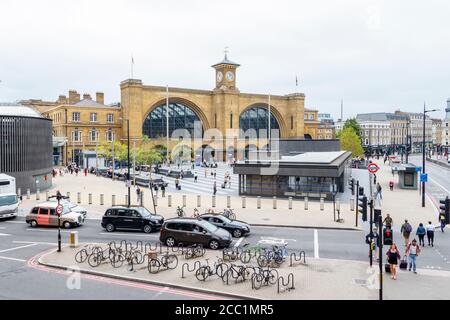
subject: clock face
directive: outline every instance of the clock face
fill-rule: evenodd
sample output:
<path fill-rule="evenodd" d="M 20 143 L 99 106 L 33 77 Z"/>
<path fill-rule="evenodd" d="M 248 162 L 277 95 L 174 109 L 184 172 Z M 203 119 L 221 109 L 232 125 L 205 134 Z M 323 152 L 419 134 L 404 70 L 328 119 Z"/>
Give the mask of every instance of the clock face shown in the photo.
<path fill-rule="evenodd" d="M 229 71 L 226 73 L 226 77 L 228 81 L 233 81 L 234 77 L 234 76 L 233 72 Z"/>
<path fill-rule="evenodd" d="M 222 72 L 219 71 L 217 74 L 217 82 L 221 82 L 223 78 L 223 76 Z"/>

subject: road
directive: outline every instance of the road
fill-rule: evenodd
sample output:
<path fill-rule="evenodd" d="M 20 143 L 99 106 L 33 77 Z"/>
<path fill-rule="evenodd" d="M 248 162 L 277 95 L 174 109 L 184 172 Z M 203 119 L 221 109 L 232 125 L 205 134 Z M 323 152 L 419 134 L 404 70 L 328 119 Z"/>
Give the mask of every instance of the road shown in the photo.
<path fill-rule="evenodd" d="M 20 218 L 0 222 L 0 284 L 3 289 L 0 294 L 0 299 L 185 299 L 219 299 L 223 297 L 151 285 L 143 285 L 129 282 L 90 276 L 83 276 L 80 290 L 68 289 L 67 285 L 68 273 L 36 265 L 35 256 L 45 251 L 56 248 L 57 230 L 53 228 L 31 228 Z M 304 250 L 307 257 L 368 261 L 367 254 L 367 246 L 364 242 L 364 232 L 335 230 L 291 228 L 257 227 L 252 227 L 252 233 L 247 238 L 234 240 L 232 245 L 256 244 L 260 240 L 286 240 L 290 251 L 297 251 Z M 136 232 L 122 232 L 108 233 L 100 227 L 98 220 L 87 220 L 86 224 L 76 229 L 79 233 L 79 242 L 98 242 L 105 243 L 119 240 L 158 242 L 159 233 L 147 234 Z M 438 232 L 436 240 L 437 246 L 433 248 L 425 248 L 418 267 L 444 270 L 450 270 L 450 248 L 441 244 L 448 243 L 449 232 L 442 234 Z M 68 243 L 69 230 L 62 230 L 63 243 Z M 401 237 L 397 233 L 394 237 Z"/>

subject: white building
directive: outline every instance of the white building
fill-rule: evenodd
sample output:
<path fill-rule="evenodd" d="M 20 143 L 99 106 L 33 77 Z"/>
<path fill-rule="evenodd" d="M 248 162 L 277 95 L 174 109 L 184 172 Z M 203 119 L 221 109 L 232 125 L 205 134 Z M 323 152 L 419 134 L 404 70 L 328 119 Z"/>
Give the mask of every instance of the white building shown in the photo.
<path fill-rule="evenodd" d="M 447 108 L 445 109 L 446 113 L 446 115 L 443 121 L 442 126 L 442 145 L 448 146 L 450 143 L 449 133 L 450 125 L 450 97 L 447 101 Z"/>

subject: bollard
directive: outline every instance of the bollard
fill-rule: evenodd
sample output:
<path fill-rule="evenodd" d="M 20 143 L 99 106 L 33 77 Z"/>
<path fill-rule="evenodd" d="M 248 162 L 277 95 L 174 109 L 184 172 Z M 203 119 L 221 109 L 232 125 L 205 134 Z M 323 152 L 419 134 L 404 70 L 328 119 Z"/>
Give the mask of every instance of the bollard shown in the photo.
<path fill-rule="evenodd" d="M 81 192 L 78 192 L 77 195 L 77 203 L 80 204 L 81 204 Z"/>
<path fill-rule="evenodd" d="M 197 207 L 201 207 L 201 196 L 199 195 L 197 195 Z"/>
<path fill-rule="evenodd" d="M 30 189 L 27 189 L 27 197 L 25 198 L 30 199 Z"/>
<path fill-rule="evenodd" d="M 140 205 L 143 206 L 144 206 L 144 199 L 145 199 L 144 195 L 144 191 L 141 191 L 140 196 Z"/>
<path fill-rule="evenodd" d="M 340 199 L 339 198 L 335 200 L 335 207 L 337 211 L 340 211 Z"/>
<path fill-rule="evenodd" d="M 350 198 L 350 210 L 353 211 L 355 210 L 355 200 L 354 198 Z"/>
<path fill-rule="evenodd" d="M 128 205 L 128 195 L 125 195 L 125 205 Z"/>
<path fill-rule="evenodd" d="M 116 195 L 112 195 L 112 206 L 115 206 L 116 202 Z"/>
<path fill-rule="evenodd" d="M 100 194 L 100 205 L 104 205 L 104 194 Z"/>
<path fill-rule="evenodd" d="M 227 198 L 227 208 L 231 208 L 231 196 L 228 195 Z"/>
<path fill-rule="evenodd" d="M 241 197 L 242 201 L 242 208 L 246 208 L 246 196 L 243 196 Z"/>
<path fill-rule="evenodd" d="M 49 198 L 49 191 L 46 191 L 45 194 L 46 195 L 45 199 L 48 200 Z"/>
<path fill-rule="evenodd" d="M 273 198 L 273 209 L 277 209 L 277 200 L 275 196 Z"/>
<path fill-rule="evenodd" d="M 292 197 L 289 197 L 289 205 L 288 203 L 289 207 L 289 210 L 292 210 Z"/>
<path fill-rule="evenodd" d="M 91 205 L 92 203 L 92 195 L 90 192 L 88 195 L 88 204 Z"/>
<path fill-rule="evenodd" d="M 257 209 L 261 209 L 261 197 L 259 196 L 257 196 Z"/>
<path fill-rule="evenodd" d="M 323 211 L 324 209 L 324 199 L 322 196 L 320 199 L 320 210 Z"/>
<path fill-rule="evenodd" d="M 183 195 L 182 198 L 182 202 L 184 208 L 186 205 L 186 195 Z"/>
<path fill-rule="evenodd" d="M 304 210 L 308 210 L 308 197 L 304 197 Z"/>
<path fill-rule="evenodd" d="M 66 195 L 69 199 L 70 201 L 70 192 L 67 192 Z"/>
<path fill-rule="evenodd" d="M 22 195 L 21 192 L 21 188 L 18 188 L 17 192 L 17 196 L 20 197 Z"/>
<path fill-rule="evenodd" d="M 214 194 L 212 197 L 212 207 L 216 207 L 216 197 Z"/>
<path fill-rule="evenodd" d="M 40 191 L 38 187 L 36 190 L 36 200 L 40 200 Z"/>
<path fill-rule="evenodd" d="M 168 207 L 172 207 L 172 195 L 168 195 L 167 200 L 168 198 Z"/>
<path fill-rule="evenodd" d="M 71 249 L 72 248 L 74 248 L 78 246 L 78 231 L 71 231 L 70 233 L 70 237 L 69 241 Z"/>

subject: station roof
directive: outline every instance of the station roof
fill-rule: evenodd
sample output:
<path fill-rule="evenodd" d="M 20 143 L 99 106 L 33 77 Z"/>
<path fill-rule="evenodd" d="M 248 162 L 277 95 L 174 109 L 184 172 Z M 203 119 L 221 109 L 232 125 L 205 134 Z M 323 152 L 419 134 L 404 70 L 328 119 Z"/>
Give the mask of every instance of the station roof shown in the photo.
<path fill-rule="evenodd" d="M 0 103 L 0 116 L 17 116 L 30 117 L 43 118 L 41 114 L 34 109 L 30 107 L 18 104 L 10 103 Z"/>

